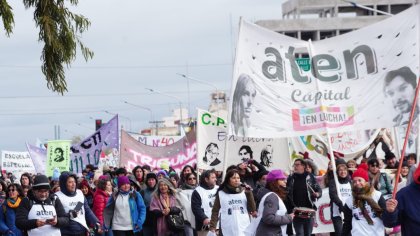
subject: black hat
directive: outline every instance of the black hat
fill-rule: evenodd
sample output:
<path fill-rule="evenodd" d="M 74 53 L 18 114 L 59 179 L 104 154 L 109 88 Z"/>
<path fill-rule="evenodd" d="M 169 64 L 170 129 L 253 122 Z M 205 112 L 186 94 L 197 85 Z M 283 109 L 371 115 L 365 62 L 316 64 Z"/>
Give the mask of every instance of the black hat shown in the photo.
<path fill-rule="evenodd" d="M 337 167 L 340 165 L 345 165 L 346 167 L 346 161 L 344 159 L 340 158 L 335 160 L 336 166 Z"/>
<path fill-rule="evenodd" d="M 44 175 L 38 175 L 36 176 L 35 177 L 34 182 L 32 186 L 32 189 L 36 190 L 45 189 L 50 189 L 50 186 L 48 178 Z"/>

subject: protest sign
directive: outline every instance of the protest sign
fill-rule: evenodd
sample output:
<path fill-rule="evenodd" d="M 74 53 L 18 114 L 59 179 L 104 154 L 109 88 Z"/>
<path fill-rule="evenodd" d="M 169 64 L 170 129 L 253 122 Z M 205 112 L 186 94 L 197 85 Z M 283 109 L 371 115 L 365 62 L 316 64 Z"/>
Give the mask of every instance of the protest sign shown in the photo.
<path fill-rule="evenodd" d="M 196 141 L 196 136 L 194 132 L 188 132 L 183 138 L 171 145 L 159 147 L 152 147 L 139 142 L 123 130 L 121 134 L 120 163 L 120 167 L 125 167 L 129 170 L 131 170 L 138 165 L 148 165 L 152 168 L 160 168 L 163 166 L 169 166 L 178 172 L 186 165 L 195 165 L 197 156 Z"/>
<path fill-rule="evenodd" d="M 52 176 L 54 168 L 58 168 L 59 172 L 68 171 L 69 171 L 70 157 L 70 140 L 50 140 L 52 141 L 48 141 L 47 152 L 47 163 L 46 168 L 45 175 L 50 176 Z"/>
<path fill-rule="evenodd" d="M 245 21 L 241 21 L 232 85 L 229 122 L 229 134 L 241 136 L 266 138 L 287 137 L 325 133 L 333 133 L 349 131 L 401 126 L 407 123 L 419 72 L 419 5 L 415 5 L 404 12 L 363 28 L 338 36 L 318 41 L 310 42 L 303 41 L 270 31 Z M 296 62 L 297 54 L 307 54 L 311 63 L 311 70 L 303 71 Z M 404 85 L 402 90 L 398 90 L 400 85 Z"/>
<path fill-rule="evenodd" d="M 149 136 L 132 133 L 129 133 L 133 138 L 142 143 L 149 146 L 158 147 L 171 145 L 180 140 L 183 136 L 153 136 L 155 135 Z"/>
<path fill-rule="evenodd" d="M 93 134 L 89 136 L 81 142 L 72 146 L 71 148 L 70 171 L 77 173 L 81 173 L 87 164 L 92 164 L 93 166 L 97 166 L 100 160 L 101 154 L 103 153 L 107 155 L 114 153 L 118 150 L 119 139 L 118 130 L 118 114 L 111 119 L 111 120 L 104 124 Z"/>
<path fill-rule="evenodd" d="M 30 156 L 28 152 L 2 151 L 1 162 L 1 166 L 3 171 L 14 173 L 12 174 L 19 179 L 22 174 L 26 172 L 31 173 L 35 173 L 35 169 L 32 161 Z"/>
<path fill-rule="evenodd" d="M 279 169 L 288 170 L 290 161 L 288 149 L 288 144 L 286 138 L 275 139 L 271 138 L 250 138 L 230 136 L 227 135 L 227 124 L 225 120 L 218 116 L 202 110 L 198 110 L 197 129 L 197 138 L 198 156 L 197 165 L 199 169 L 214 169 L 222 171 L 225 166 L 235 165 L 253 160 L 268 170 Z"/>
<path fill-rule="evenodd" d="M 45 170 L 47 161 L 47 150 L 39 147 L 37 146 L 31 145 L 27 143 L 27 149 L 32 160 L 36 173 L 38 173 L 45 174 Z"/>

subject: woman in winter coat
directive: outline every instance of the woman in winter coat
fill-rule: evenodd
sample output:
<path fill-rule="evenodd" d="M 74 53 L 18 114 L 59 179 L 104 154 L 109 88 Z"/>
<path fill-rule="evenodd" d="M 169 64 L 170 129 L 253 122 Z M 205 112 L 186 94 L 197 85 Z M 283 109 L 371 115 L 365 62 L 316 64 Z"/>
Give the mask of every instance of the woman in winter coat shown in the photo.
<path fill-rule="evenodd" d="M 94 198 L 92 189 L 89 184 L 87 180 L 83 179 L 79 184 L 78 188 L 81 190 L 87 201 L 90 208 L 92 209 L 93 207 L 93 202 Z"/>
<path fill-rule="evenodd" d="M 150 205 L 150 209 L 155 215 L 157 219 L 157 235 L 162 236 L 183 235 L 183 231 L 176 231 L 169 229 L 166 219 L 169 214 L 178 214 L 182 211 L 176 198 L 175 194 L 177 191 L 174 187 L 172 183 L 166 178 L 161 178 L 158 182 L 156 191 L 154 193 Z"/>
<path fill-rule="evenodd" d="M 219 188 L 217 192 L 212 212 L 210 224 L 210 231 L 215 232 L 217 224 L 220 215 L 220 235 L 231 236 L 229 235 L 244 236 L 244 231 L 250 223 L 250 214 L 256 216 L 256 208 L 255 203 L 251 189 L 249 186 L 242 188 L 239 174 L 237 169 L 231 169 L 226 174 L 224 181 Z"/>
<path fill-rule="evenodd" d="M 196 227 L 195 226 L 195 217 L 193 214 L 191 207 L 191 201 L 192 195 L 194 191 L 197 186 L 197 176 L 194 172 L 186 175 L 185 183 L 181 186 L 180 197 L 182 201 L 182 205 L 185 206 L 185 214 L 183 210 L 184 218 L 186 219 L 185 224 L 184 233 L 185 231 L 185 236 L 193 236 L 194 234 L 194 230 L 192 226 Z"/>
<path fill-rule="evenodd" d="M 286 184 L 287 178 L 281 170 L 273 170 L 268 173 L 266 180 L 267 182 L 266 186 L 265 191 L 260 191 L 258 197 L 261 201 L 258 209 L 258 213 L 261 218 L 256 230 L 256 235 L 279 236 L 283 235 L 287 235 L 286 232 L 287 224 L 292 223 L 293 217 L 294 219 L 294 214 L 287 214 L 287 209 L 284 202 L 286 200 L 287 196 Z"/>
<path fill-rule="evenodd" d="M 340 192 L 337 192 L 337 186 L 333 178 L 329 183 L 329 195 L 331 200 L 330 202 L 331 216 L 334 228 L 334 235 L 338 236 L 342 236 L 343 220 L 341 214 L 344 208 L 344 204 L 348 198 L 352 196 L 352 188 L 351 177 L 348 171 L 348 168 L 345 161 L 342 159 L 336 159 L 336 168 L 339 187 L 338 188 Z"/>
<path fill-rule="evenodd" d="M 146 219 L 144 223 L 143 232 L 143 236 L 152 236 L 156 235 L 156 224 L 155 215 L 151 212 L 150 208 L 151 198 L 152 200 L 152 195 L 156 189 L 157 183 L 157 177 L 155 173 L 151 172 L 146 175 L 145 182 L 147 187 L 141 190 L 141 194 L 144 200 L 144 202 L 146 206 Z"/>
<path fill-rule="evenodd" d="M 15 183 L 8 186 L 6 193 L 6 200 L 3 204 L 0 214 L 0 231 L 2 235 L 9 236 L 23 236 L 23 232 L 17 228 L 15 223 L 16 219 L 16 211 L 19 206 L 24 198 L 24 194 L 21 186 Z"/>
<path fill-rule="evenodd" d="M 104 219 L 103 214 L 105 208 L 110 196 L 112 195 L 112 190 L 113 188 L 109 176 L 103 175 L 99 177 L 99 178 L 94 196 L 93 206 L 92 210 L 98 219 L 100 223 L 102 228 L 103 228 Z M 112 231 L 107 231 L 109 232 L 104 232 L 101 234 L 97 234 L 97 236 L 101 235 L 102 236 L 112 236 Z"/>
<path fill-rule="evenodd" d="M 128 177 L 124 176 L 120 176 L 118 179 L 118 192 L 112 195 L 109 199 L 103 214 L 104 218 L 104 228 L 106 232 L 112 229 L 113 235 L 118 236 L 130 236 L 136 233 L 141 231 L 146 215 L 146 208 L 143 199 L 140 194 L 136 190 L 131 190 L 131 186 Z"/>

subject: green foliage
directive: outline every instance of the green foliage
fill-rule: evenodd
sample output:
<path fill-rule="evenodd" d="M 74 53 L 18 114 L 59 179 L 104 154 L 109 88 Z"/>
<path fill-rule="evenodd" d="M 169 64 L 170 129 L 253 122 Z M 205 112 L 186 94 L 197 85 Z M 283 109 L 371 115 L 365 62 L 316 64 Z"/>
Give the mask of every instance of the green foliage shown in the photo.
<path fill-rule="evenodd" d="M 13 30 L 14 20 L 12 9 L 6 0 L 0 0 L 0 15 L 3 22 L 3 25 L 6 32 L 6 35 L 9 37 Z"/>
<path fill-rule="evenodd" d="M 76 57 L 77 46 L 79 45 L 85 60 L 87 60 L 93 57 L 93 52 L 82 43 L 81 38 L 81 34 L 89 28 L 90 22 L 86 17 L 73 13 L 65 6 L 65 2 L 69 2 L 70 4 L 76 6 L 79 0 L 23 0 L 24 6 L 28 9 L 34 7 L 34 20 L 36 25 L 39 29 L 39 41 L 44 42 L 41 58 L 43 62 L 42 67 L 42 71 L 47 81 L 47 87 L 56 92 L 63 94 L 67 89 L 67 84 L 65 80 L 64 64 L 69 67 Z M 0 13 L 7 36 L 12 32 L 14 21 L 11 7 L 7 4 L 7 0 L 0 0 Z"/>

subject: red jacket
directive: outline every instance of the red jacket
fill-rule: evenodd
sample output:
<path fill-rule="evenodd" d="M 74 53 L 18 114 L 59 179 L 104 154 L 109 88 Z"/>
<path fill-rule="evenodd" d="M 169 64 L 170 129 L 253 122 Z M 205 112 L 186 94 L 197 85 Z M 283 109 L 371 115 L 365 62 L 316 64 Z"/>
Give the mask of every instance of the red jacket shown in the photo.
<path fill-rule="evenodd" d="M 97 217 L 101 225 L 103 225 L 103 212 L 105 208 L 107 203 L 110 196 L 107 192 L 98 188 L 97 188 L 95 192 L 94 192 L 93 211 L 94 213 Z"/>

